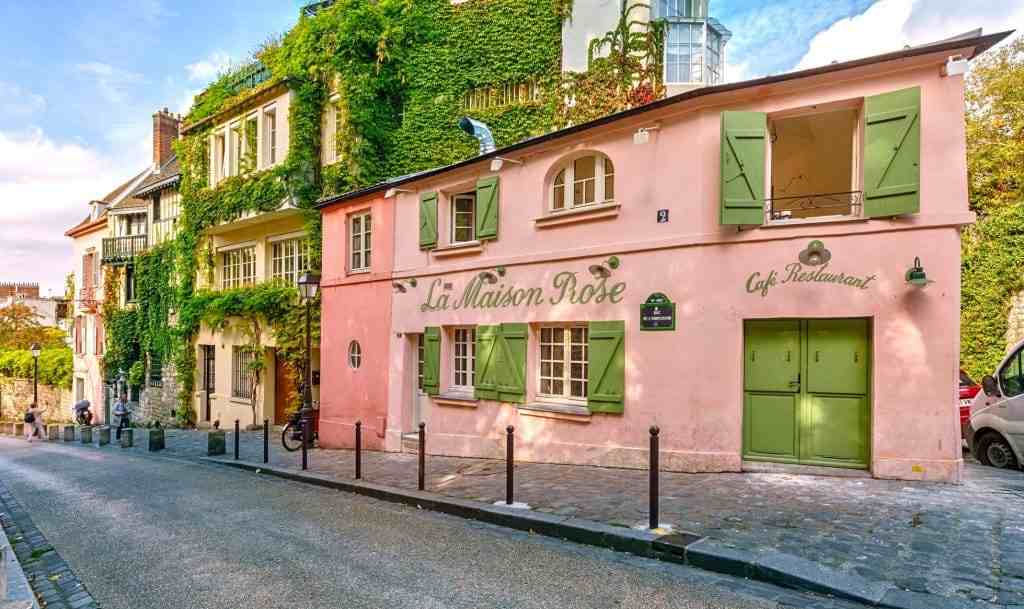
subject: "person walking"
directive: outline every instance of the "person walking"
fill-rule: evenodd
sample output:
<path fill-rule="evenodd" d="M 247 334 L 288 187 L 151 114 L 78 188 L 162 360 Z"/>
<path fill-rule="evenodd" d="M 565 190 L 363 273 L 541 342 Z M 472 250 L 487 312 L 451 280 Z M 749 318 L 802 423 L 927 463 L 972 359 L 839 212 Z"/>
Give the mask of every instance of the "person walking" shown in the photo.
<path fill-rule="evenodd" d="M 42 417 L 43 409 L 38 404 L 33 402 L 28 408 L 24 417 L 26 440 L 31 443 L 35 435 L 38 434 L 41 440 L 45 438 L 45 428 Z"/>
<path fill-rule="evenodd" d="M 122 434 L 122 430 L 128 428 L 130 424 L 131 411 L 128 404 L 127 395 L 122 393 L 118 398 L 114 405 L 113 414 L 119 418 L 118 426 L 116 432 L 116 438 L 119 442 Z"/>

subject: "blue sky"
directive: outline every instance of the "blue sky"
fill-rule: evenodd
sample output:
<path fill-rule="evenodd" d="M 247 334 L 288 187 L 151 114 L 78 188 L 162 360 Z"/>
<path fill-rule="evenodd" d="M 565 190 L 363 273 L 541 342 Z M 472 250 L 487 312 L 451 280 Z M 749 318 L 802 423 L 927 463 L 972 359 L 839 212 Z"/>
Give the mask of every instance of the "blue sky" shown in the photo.
<path fill-rule="evenodd" d="M 85 216 L 87 201 L 100 197 L 150 163 L 151 114 L 162 106 L 183 113 L 192 95 L 202 89 L 229 60 L 240 61 L 263 41 L 288 29 L 297 19 L 302 0 L 36 0 L 0 2 L 0 57 L 0 191 L 0 281 L 36 281 L 59 294 L 65 274 L 75 269 L 70 242 L 62 233 Z M 921 44 L 983 25 L 987 32 L 1024 26 L 1024 0 L 986 0 L 977 4 L 955 0 L 775 0 L 712 0 L 710 12 L 734 33 L 727 52 L 731 81 L 897 49 L 906 44 Z"/>

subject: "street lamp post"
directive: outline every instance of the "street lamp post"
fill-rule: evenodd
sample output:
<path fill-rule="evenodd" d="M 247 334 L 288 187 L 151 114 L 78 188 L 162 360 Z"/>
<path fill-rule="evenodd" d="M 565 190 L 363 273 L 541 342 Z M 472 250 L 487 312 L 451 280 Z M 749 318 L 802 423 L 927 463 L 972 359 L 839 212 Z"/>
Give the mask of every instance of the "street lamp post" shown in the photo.
<path fill-rule="evenodd" d="M 38 405 L 38 368 L 39 358 L 41 354 L 41 350 L 38 344 L 31 344 L 31 350 L 34 360 L 34 394 L 33 403 Z"/>
<path fill-rule="evenodd" d="M 311 390 L 312 382 L 311 353 L 311 306 L 318 293 L 320 281 L 320 275 L 307 270 L 298 278 L 298 287 L 300 296 L 306 307 L 306 331 L 305 378 L 303 396 L 303 409 L 312 409 L 312 394 Z"/>

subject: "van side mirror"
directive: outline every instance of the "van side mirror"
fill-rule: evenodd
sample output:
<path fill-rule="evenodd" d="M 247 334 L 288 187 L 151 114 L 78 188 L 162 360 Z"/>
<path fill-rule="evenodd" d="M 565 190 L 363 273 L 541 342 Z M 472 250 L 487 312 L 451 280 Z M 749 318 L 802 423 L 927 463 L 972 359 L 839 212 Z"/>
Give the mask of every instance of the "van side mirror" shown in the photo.
<path fill-rule="evenodd" d="M 982 380 L 982 388 L 986 395 L 992 397 L 999 397 L 1002 396 L 995 378 L 991 375 L 986 375 Z"/>

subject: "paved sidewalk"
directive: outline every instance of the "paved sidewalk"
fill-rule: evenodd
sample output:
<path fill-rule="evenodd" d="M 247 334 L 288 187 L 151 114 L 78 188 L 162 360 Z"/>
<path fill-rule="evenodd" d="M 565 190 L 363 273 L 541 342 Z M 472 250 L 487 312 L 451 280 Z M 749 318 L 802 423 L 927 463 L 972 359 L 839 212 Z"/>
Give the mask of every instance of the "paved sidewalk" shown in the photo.
<path fill-rule="evenodd" d="M 935 595 L 947 606 L 1024 606 L 1024 474 L 969 464 L 963 485 L 771 474 L 661 474 L 661 520 L 726 545 L 754 552 L 773 549 L 873 581 L 890 582 L 901 589 Z M 647 471 L 525 463 L 516 466 L 516 500 L 528 503 L 534 510 L 630 527 L 647 521 Z M 490 503 L 504 499 L 505 466 L 503 461 L 428 456 L 427 490 L 451 497 Z M 363 452 L 363 480 L 405 489 L 417 488 L 417 455 L 413 454 Z M 350 481 L 354 474 L 353 452 L 345 450 L 315 450 L 310 453 L 310 471 Z M 167 454 L 190 458 L 205 455 L 205 433 L 167 429 Z M 241 433 L 239 454 L 244 461 L 262 462 L 262 433 Z M 278 434 L 271 436 L 271 465 L 299 469 L 300 454 L 282 451 Z M 232 456 L 233 438 L 228 432 L 227 455 Z"/>

